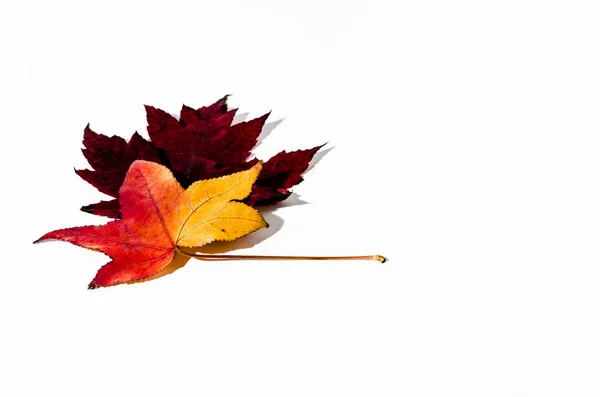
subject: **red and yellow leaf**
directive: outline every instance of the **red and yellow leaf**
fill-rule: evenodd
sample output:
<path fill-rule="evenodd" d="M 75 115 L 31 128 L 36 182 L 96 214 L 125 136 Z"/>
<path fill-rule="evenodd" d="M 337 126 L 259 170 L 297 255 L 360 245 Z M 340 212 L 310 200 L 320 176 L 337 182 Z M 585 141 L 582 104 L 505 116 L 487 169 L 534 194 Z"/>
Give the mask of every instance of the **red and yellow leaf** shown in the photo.
<path fill-rule="evenodd" d="M 246 171 L 214 179 L 196 182 L 185 191 L 168 168 L 156 163 L 138 160 L 131 165 L 119 192 L 119 198 L 122 220 L 116 220 L 100 226 L 85 226 L 58 230 L 45 234 L 37 242 L 54 239 L 66 241 L 93 250 L 105 253 L 112 259 L 98 271 L 88 288 L 97 288 L 146 278 L 162 270 L 170 263 L 178 246 L 200 246 L 215 240 L 233 240 L 266 226 L 266 222 L 256 210 L 238 201 L 247 197 L 262 167 L 261 162 Z"/>

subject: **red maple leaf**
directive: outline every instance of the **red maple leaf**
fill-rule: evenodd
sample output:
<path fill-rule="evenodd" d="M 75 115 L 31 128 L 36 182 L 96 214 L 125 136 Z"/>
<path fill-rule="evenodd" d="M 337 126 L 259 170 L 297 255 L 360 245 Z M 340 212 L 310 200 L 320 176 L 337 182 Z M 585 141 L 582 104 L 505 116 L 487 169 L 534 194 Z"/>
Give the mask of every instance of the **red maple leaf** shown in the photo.
<path fill-rule="evenodd" d="M 207 181 L 201 181 L 184 190 L 168 168 L 153 162 L 135 161 L 128 170 L 120 191 L 119 199 L 122 213 L 122 220 L 114 220 L 104 225 L 75 227 L 48 232 L 34 243 L 49 240 L 61 240 L 108 255 L 112 259 L 101 268 L 89 285 L 90 289 L 144 279 L 161 271 L 170 263 L 179 247 L 201 246 L 216 240 L 231 241 L 268 225 L 257 210 L 239 202 L 249 194 L 261 168 L 260 163 L 250 170 Z"/>
<path fill-rule="evenodd" d="M 85 148 L 81 150 L 93 170 L 76 170 L 77 175 L 95 187 L 101 192 L 115 198 L 114 200 L 100 202 L 82 207 L 82 211 L 115 218 L 120 217 L 118 200 L 120 188 L 123 182 L 128 169 L 135 160 L 146 160 L 164 164 L 160 154 L 154 145 L 147 141 L 136 132 L 128 142 L 117 136 L 108 137 L 104 135 L 95 133 L 88 125 L 84 131 L 83 144 Z"/>
<path fill-rule="evenodd" d="M 298 184 L 303 181 L 302 175 L 308 167 L 310 161 L 316 153 L 323 145 L 311 149 L 289 152 L 283 151 L 277 154 L 263 164 L 263 168 L 258 178 L 253 187 L 252 193 L 247 201 L 249 205 L 266 204 L 284 200 L 291 194 L 290 188 Z"/>
<path fill-rule="evenodd" d="M 186 106 L 182 107 L 179 120 L 167 113 L 151 106 L 146 106 L 150 142 L 135 133 L 129 142 L 119 137 L 108 137 L 93 132 L 87 126 L 84 135 L 84 146 L 83 153 L 94 170 L 76 170 L 78 175 L 104 193 L 116 199 L 109 201 L 103 201 L 82 207 L 83 211 L 114 218 L 120 217 L 118 197 L 119 189 L 131 164 L 138 159 L 153 161 L 168 166 L 184 188 L 198 180 L 218 177 L 245 170 L 253 166 L 258 160 L 249 158 L 269 114 L 244 122 L 231 125 L 237 109 L 228 110 L 226 96 L 211 105 L 195 109 Z M 286 199 L 291 193 L 289 189 L 303 180 L 301 174 L 305 172 L 313 156 L 322 146 L 291 152 L 282 151 L 266 162 L 247 202 L 252 205 L 269 204 Z"/>

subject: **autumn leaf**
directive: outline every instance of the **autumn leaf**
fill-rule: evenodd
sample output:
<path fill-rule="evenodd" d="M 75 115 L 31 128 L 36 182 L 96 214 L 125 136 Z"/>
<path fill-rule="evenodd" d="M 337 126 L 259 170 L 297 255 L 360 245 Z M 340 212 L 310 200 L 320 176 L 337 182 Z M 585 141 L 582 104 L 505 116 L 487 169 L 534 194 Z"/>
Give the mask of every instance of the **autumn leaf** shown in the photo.
<path fill-rule="evenodd" d="M 83 211 L 114 218 L 120 217 L 118 200 L 119 190 L 132 163 L 137 160 L 146 160 L 164 164 L 164 159 L 152 143 L 147 141 L 136 132 L 128 142 L 117 136 L 108 137 L 93 131 L 88 124 L 84 131 L 83 146 L 82 152 L 93 170 L 75 170 L 79 176 L 103 193 L 115 198 L 115 200 L 99 202 L 82 207 Z"/>
<path fill-rule="evenodd" d="M 228 109 L 226 96 L 211 105 L 196 109 L 183 105 L 178 119 L 155 107 L 146 106 L 149 136 L 151 141 L 146 140 L 136 133 L 129 142 L 119 137 L 109 137 L 93 132 L 88 126 L 84 133 L 84 154 L 93 170 L 76 170 L 79 176 L 115 200 L 104 201 L 81 207 L 83 211 L 114 218 L 120 218 L 118 195 L 119 189 L 132 162 L 139 159 L 157 162 L 170 168 L 179 182 L 186 187 L 198 180 L 214 178 L 249 169 L 259 160 L 249 158 L 270 113 L 257 118 L 231 125 L 237 109 Z M 251 205 L 269 204 L 283 200 L 291 194 L 290 188 L 302 181 L 302 174 L 306 170 L 311 159 L 321 146 L 312 149 L 290 152 L 282 151 L 266 162 L 262 172 L 247 201 Z"/>
<path fill-rule="evenodd" d="M 274 156 L 265 163 L 261 172 L 253 188 L 252 193 L 248 199 L 248 205 L 265 204 L 269 204 L 286 199 L 292 193 L 289 189 L 303 181 L 302 175 L 308 167 L 310 161 L 316 153 L 322 146 L 318 146 L 311 149 L 294 151 L 289 153 L 284 151 Z"/>
<path fill-rule="evenodd" d="M 45 234 L 37 242 L 54 239 L 66 241 L 93 250 L 103 252 L 112 260 L 102 267 L 89 285 L 90 289 L 118 284 L 146 278 L 161 271 L 170 263 L 179 247 L 198 247 L 216 240 L 231 241 L 268 226 L 262 216 L 253 208 L 241 202 L 249 195 L 262 167 L 260 161 L 248 170 L 217 178 L 195 182 L 184 190 L 167 167 L 153 162 L 137 160 L 129 167 L 119 192 L 119 198 L 122 220 L 116 220 L 100 226 L 85 226 L 58 230 Z M 114 153 L 121 152 L 125 155 L 127 148 L 117 138 L 111 141 Z M 101 157 L 93 157 L 96 163 L 107 160 Z"/>

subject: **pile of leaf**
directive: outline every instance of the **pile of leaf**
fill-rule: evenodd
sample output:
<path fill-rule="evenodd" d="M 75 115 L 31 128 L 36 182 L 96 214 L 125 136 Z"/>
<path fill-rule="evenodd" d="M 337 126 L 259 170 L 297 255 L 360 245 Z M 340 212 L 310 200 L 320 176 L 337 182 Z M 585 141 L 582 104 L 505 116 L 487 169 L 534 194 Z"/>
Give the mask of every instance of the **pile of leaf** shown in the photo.
<path fill-rule="evenodd" d="M 82 151 L 92 169 L 75 170 L 79 176 L 102 192 L 115 199 L 82 206 L 81 211 L 112 218 L 121 218 L 119 199 L 119 190 L 131 165 L 137 160 L 145 160 L 167 166 L 184 189 L 199 180 L 215 178 L 247 170 L 256 165 L 259 160 L 250 156 L 269 114 L 232 125 L 237 109 L 228 109 L 227 96 L 208 106 L 195 109 L 183 105 L 179 120 L 162 110 L 146 105 L 149 142 L 136 132 L 129 141 L 117 136 L 110 137 L 93 132 L 88 125 L 84 132 Z M 302 176 L 314 154 L 323 146 L 318 146 L 311 149 L 290 152 L 282 151 L 263 163 L 262 168 L 245 202 L 251 206 L 269 204 L 286 199 L 291 193 L 289 189 L 303 180 Z"/>

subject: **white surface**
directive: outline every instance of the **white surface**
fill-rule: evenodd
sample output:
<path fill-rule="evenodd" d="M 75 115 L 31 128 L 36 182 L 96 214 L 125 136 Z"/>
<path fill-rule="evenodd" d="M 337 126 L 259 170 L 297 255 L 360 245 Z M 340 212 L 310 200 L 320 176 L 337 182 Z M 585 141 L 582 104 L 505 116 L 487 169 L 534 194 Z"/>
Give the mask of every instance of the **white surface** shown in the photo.
<path fill-rule="evenodd" d="M 267 1 L 109 2 L 21 1 L 2 5 L 2 36 L 7 44 L 2 63 L 2 249 L 0 353 L 0 395 L 135 396 L 600 396 L 600 20 L 600 7 L 596 1 L 322 1 Z M 77 209 L 102 197 L 71 171 L 86 165 L 80 152 L 82 128 L 89 122 L 96 131 L 129 137 L 135 129 L 145 134 L 144 103 L 177 113 L 181 105 L 203 106 L 225 94 L 232 94 L 231 103 L 254 117 L 272 108 L 272 121 L 285 118 L 256 153 L 263 158 L 280 150 L 308 147 L 327 141 L 332 148 L 295 190 L 307 204 L 281 208 L 273 215 L 284 221 L 280 231 L 244 252 L 271 254 L 385 254 L 390 263 L 193 262 L 171 275 L 148 283 L 87 291 L 86 286 L 105 259 L 102 255 L 58 242 L 34 246 L 30 243 L 48 230 L 103 221 Z"/>

